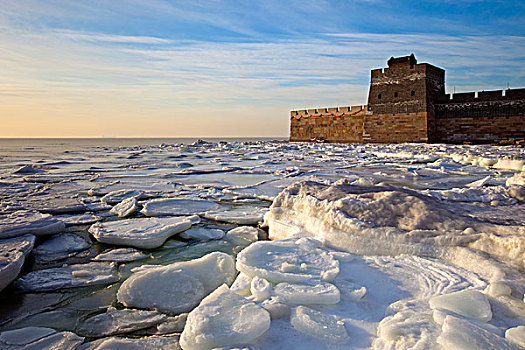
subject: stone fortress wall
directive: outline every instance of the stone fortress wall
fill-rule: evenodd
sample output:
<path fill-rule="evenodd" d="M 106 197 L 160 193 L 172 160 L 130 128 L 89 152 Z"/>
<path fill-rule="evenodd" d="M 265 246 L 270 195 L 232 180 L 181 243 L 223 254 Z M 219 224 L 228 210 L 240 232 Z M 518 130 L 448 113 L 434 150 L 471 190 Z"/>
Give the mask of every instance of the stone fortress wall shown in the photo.
<path fill-rule="evenodd" d="M 413 54 L 409 56 L 391 58 L 388 62 L 388 68 L 372 70 L 368 105 L 347 107 L 311 109 L 290 112 L 290 141 L 302 141 L 321 140 L 331 142 L 369 142 L 386 143 L 409 142 L 492 142 L 512 138 L 525 139 L 525 89 L 513 89 L 473 93 L 445 94 L 445 71 L 428 63 L 418 63 Z"/>

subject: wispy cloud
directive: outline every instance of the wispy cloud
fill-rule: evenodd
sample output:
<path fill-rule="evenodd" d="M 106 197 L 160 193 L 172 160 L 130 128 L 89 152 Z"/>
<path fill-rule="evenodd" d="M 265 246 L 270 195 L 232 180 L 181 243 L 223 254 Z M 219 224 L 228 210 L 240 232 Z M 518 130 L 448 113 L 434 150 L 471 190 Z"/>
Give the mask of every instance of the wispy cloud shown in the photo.
<path fill-rule="evenodd" d="M 58 9 L 46 1 L 25 13 L 27 3 L 4 0 L 11 4 L 0 11 L 0 119 L 18 118 L 28 124 L 31 116 L 48 120 L 49 128 L 63 128 L 63 119 L 70 120 L 68 135 L 95 135 L 106 134 L 138 136 L 147 131 L 150 135 L 201 136 L 222 134 L 232 136 L 264 131 L 266 135 L 286 135 L 288 130 L 288 109 L 296 108 L 366 103 L 370 69 L 384 66 L 388 57 L 415 53 L 419 60 L 433 63 L 447 70 L 447 85 L 458 90 L 503 88 L 508 81 L 513 86 L 525 86 L 525 74 L 521 63 L 525 60 L 524 35 L 444 33 L 385 33 L 352 31 L 353 26 L 340 26 L 342 20 L 359 22 L 361 13 L 338 14 L 331 1 L 304 1 L 304 8 L 289 14 L 293 2 L 254 2 L 250 10 L 245 3 L 234 7 L 232 2 L 217 1 L 169 2 L 159 0 L 146 3 L 135 0 L 113 4 L 104 7 L 75 2 Z M 364 0 L 351 6 L 373 6 Z M 10 130 L 23 130 L 21 123 Z M 261 25 L 266 18 L 268 26 Z"/>

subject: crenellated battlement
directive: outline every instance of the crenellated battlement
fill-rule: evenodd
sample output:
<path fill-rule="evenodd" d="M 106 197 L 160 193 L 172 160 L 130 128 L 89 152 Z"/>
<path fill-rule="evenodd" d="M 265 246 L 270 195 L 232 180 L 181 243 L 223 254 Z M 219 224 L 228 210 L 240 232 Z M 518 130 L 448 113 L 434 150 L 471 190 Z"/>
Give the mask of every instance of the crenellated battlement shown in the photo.
<path fill-rule="evenodd" d="M 300 119 L 312 118 L 327 117 L 335 117 L 333 118 L 352 116 L 358 114 L 356 113 L 365 112 L 367 106 L 359 105 L 357 106 L 331 107 L 327 107 L 312 109 L 294 110 L 290 112 L 291 118 Z"/>
<path fill-rule="evenodd" d="M 450 94 L 446 94 L 438 98 L 437 103 L 454 103 L 471 102 L 494 101 L 506 101 L 521 100 L 525 99 L 525 88 L 518 89 L 494 90 L 488 91 L 470 92 L 466 92 Z"/>

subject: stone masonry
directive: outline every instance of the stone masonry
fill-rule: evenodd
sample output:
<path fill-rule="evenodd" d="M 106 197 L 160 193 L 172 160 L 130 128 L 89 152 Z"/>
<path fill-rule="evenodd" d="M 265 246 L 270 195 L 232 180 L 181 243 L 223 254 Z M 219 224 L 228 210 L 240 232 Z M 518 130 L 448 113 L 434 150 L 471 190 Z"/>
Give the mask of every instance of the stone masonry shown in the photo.
<path fill-rule="evenodd" d="M 492 142 L 510 139 L 525 139 L 525 89 L 512 89 L 474 93 L 445 94 L 445 71 L 428 63 L 418 63 L 413 55 L 388 59 L 388 68 L 372 70 L 368 101 L 368 105 L 360 106 L 314 109 L 291 111 L 290 141 L 309 141 L 346 142 L 359 143 L 363 142 L 386 143 L 413 142 Z"/>

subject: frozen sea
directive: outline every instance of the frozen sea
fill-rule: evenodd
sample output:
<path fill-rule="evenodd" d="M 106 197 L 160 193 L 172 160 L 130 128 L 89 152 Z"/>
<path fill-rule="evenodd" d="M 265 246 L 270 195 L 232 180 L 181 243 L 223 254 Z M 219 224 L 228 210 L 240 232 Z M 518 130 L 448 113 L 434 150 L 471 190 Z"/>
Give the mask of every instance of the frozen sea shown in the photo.
<path fill-rule="evenodd" d="M 2 139 L 0 145 L 0 348 L 108 349 L 112 348 L 177 349 L 524 349 L 525 345 L 525 149 L 511 146 L 419 144 L 382 145 L 295 143 L 274 139 Z"/>

